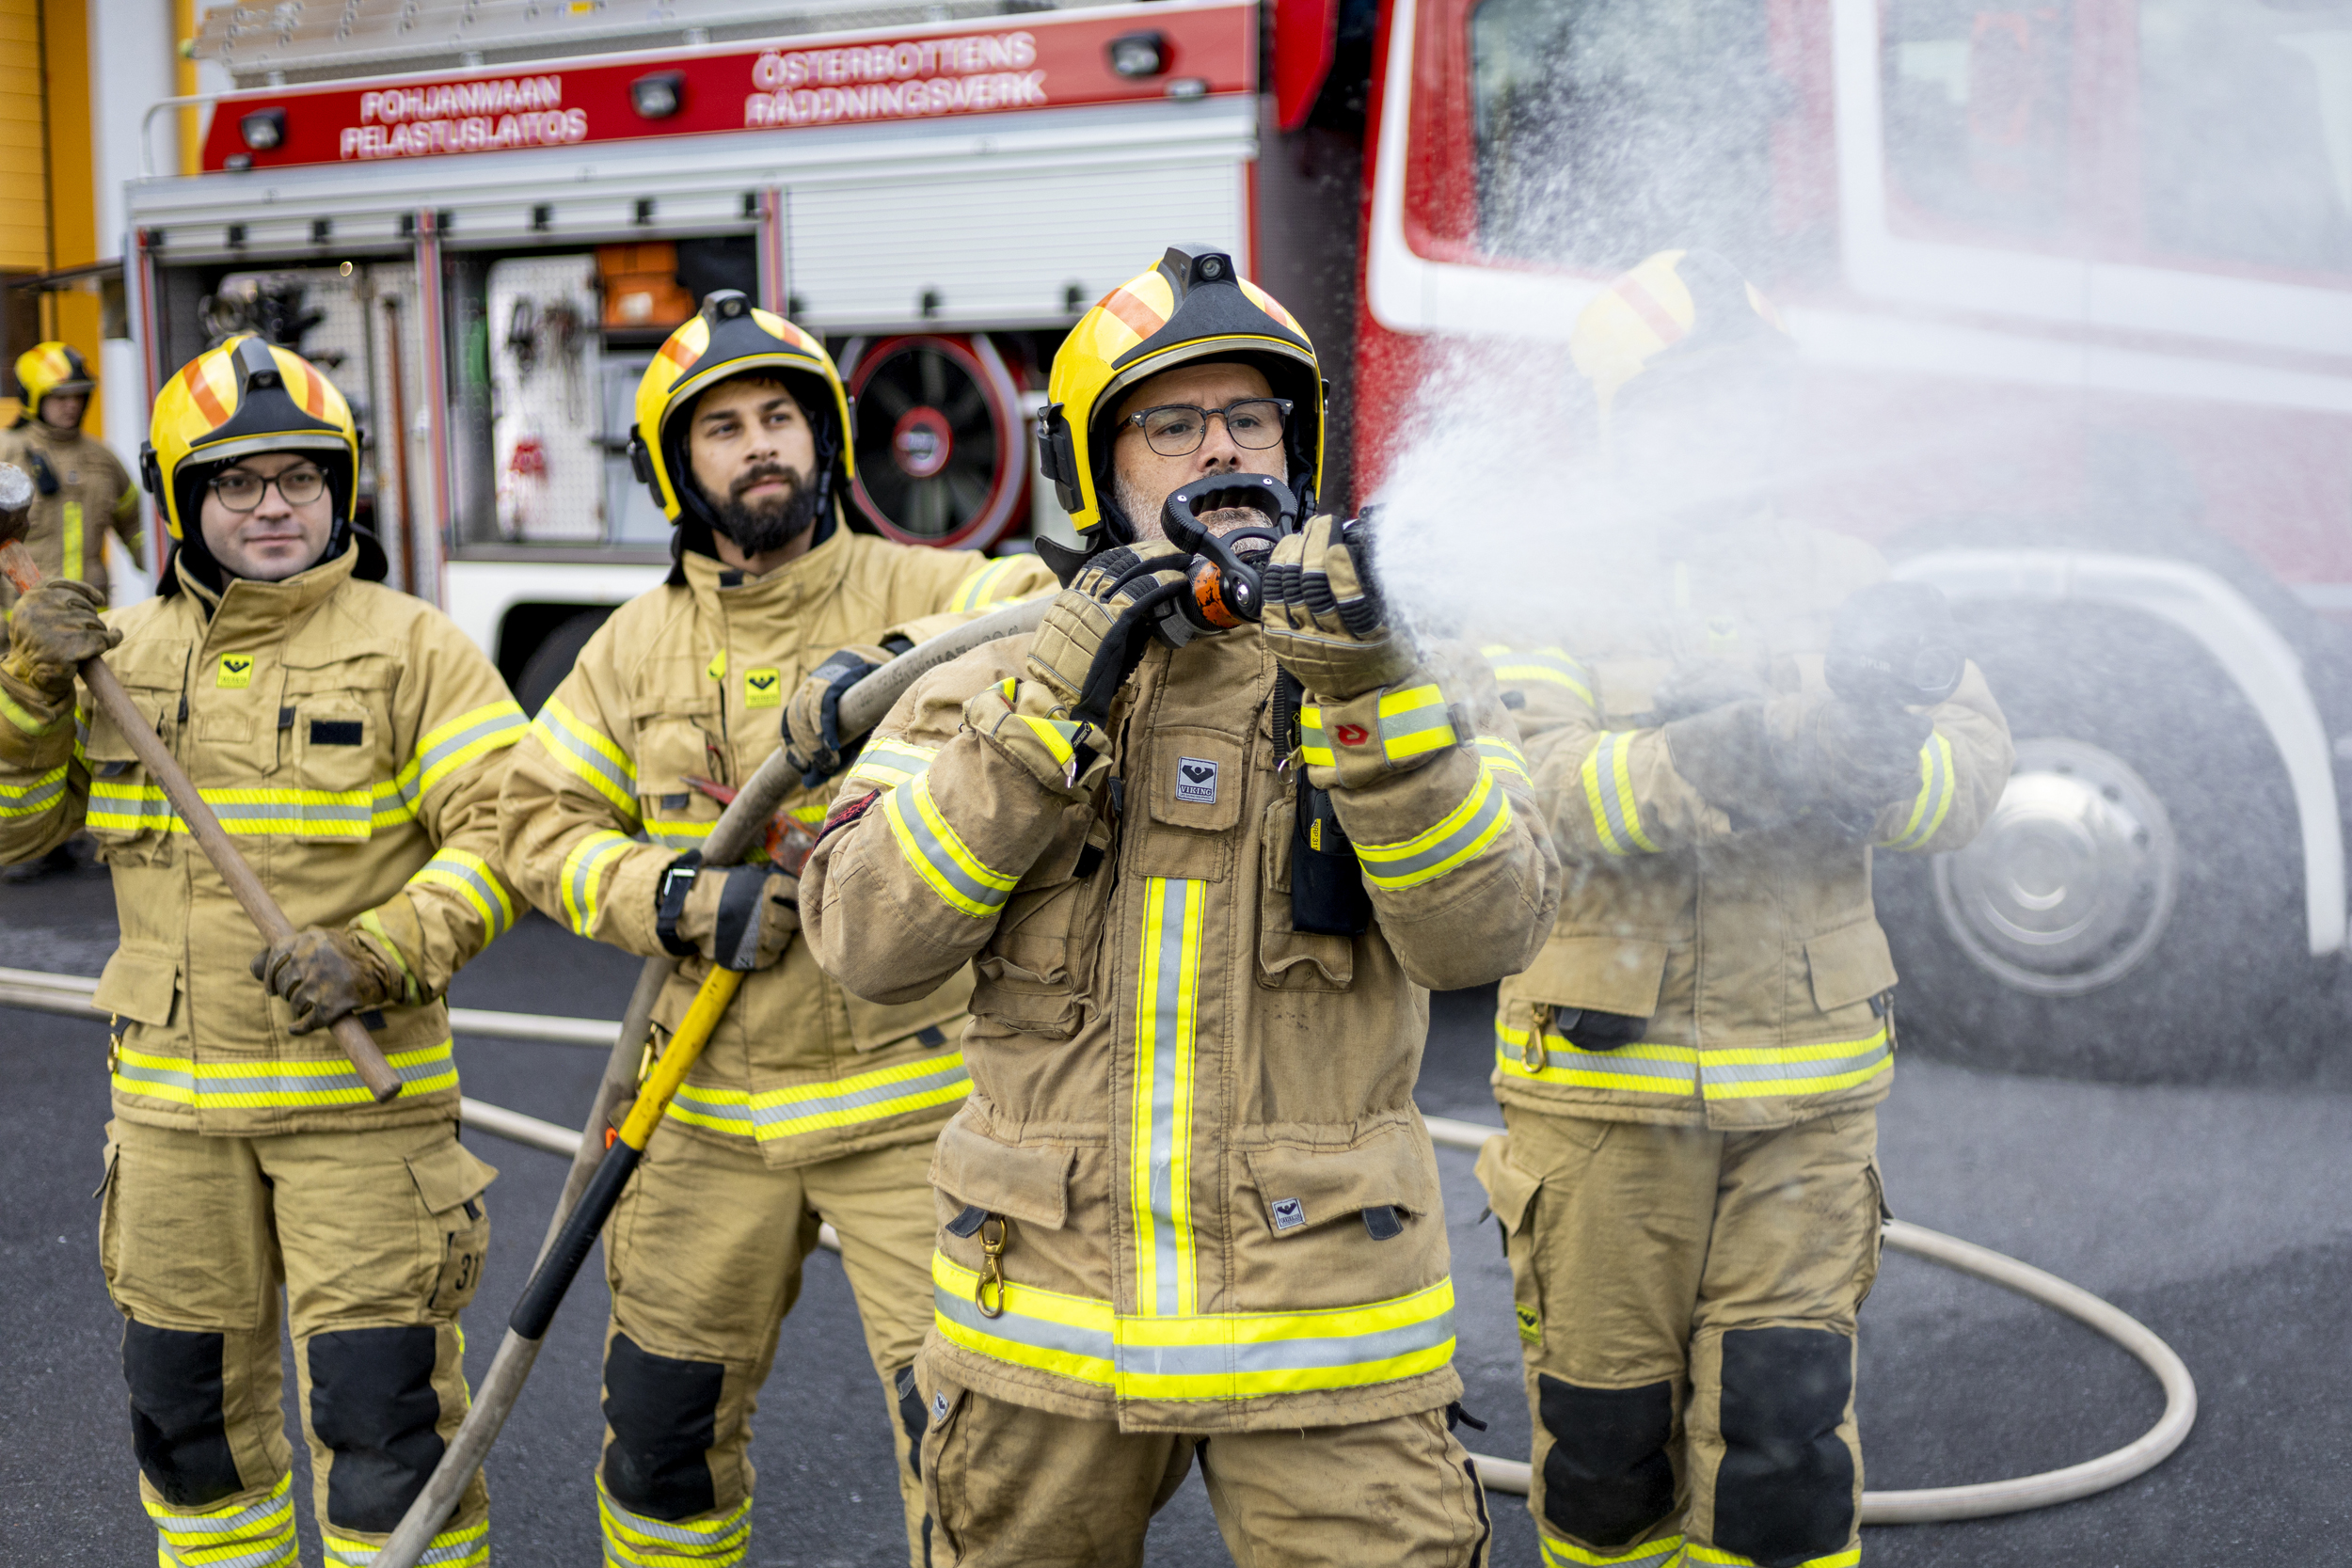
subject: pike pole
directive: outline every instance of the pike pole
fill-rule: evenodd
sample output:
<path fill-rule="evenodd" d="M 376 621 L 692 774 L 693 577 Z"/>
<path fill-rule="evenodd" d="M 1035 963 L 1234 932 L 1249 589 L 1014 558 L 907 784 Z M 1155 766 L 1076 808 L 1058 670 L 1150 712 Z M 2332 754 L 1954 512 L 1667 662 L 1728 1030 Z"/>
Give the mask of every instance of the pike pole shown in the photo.
<path fill-rule="evenodd" d="M 427 1482 L 374 1560 L 375 1568 L 415 1568 L 491 1448 L 516 1402 L 556 1312 L 633 1172 L 670 1102 L 743 981 L 742 973 L 714 968 L 651 1071 L 609 1150 L 603 1137 L 613 1107 L 630 1088 L 656 1000 L 675 969 L 674 959 L 646 959 L 532 1278 L 511 1316 L 508 1330 L 461 1426 Z M 1042 598 L 1006 607 L 930 640 L 870 673 L 842 696 L 839 727 L 849 736 L 869 733 L 917 677 L 985 642 L 1035 630 L 1050 600 Z M 705 865 L 731 866 L 762 839 L 782 800 L 799 779 L 779 745 L 725 808 L 705 844 Z"/>

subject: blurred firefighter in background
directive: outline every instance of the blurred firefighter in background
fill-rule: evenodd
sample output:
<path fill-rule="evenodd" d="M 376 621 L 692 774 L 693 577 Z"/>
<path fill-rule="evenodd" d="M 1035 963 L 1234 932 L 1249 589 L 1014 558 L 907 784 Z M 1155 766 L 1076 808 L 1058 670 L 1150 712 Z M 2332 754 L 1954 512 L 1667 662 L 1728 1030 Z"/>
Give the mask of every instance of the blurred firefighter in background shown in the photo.
<path fill-rule="evenodd" d="M 137 487 L 112 451 L 103 441 L 84 436 L 81 426 L 95 384 L 78 352 L 63 342 L 48 341 L 19 356 L 15 368 L 20 388 L 20 411 L 13 424 L 0 431 L 0 461 L 14 464 L 34 482 L 35 498 L 23 537 L 44 578 L 73 578 L 93 584 L 103 604 L 108 601 L 109 579 L 103 546 L 105 531 L 112 529 L 135 562 L 142 543 Z M 44 855 L 1 873 L 0 880 L 22 881 L 74 869 L 76 846 L 87 849 L 87 840 L 77 838 L 57 844 Z M 18 594 L 13 584 L 0 576 L 0 618 L 11 612 Z"/>
<path fill-rule="evenodd" d="M 468 1407 L 458 1316 L 476 1290 L 489 1233 L 482 1195 L 496 1173 L 456 1141 L 460 1091 L 442 994 L 455 972 L 512 924 L 520 902 L 495 866 L 498 780 L 526 721 L 489 660 L 440 610 L 383 587 L 383 552 L 353 524 L 359 438 L 343 397 L 314 365 L 249 335 L 205 352 L 165 384 L 144 457 L 146 483 L 177 546 L 158 596 L 106 615 L 97 588 L 71 577 L 44 582 L 18 601 L 0 673 L 0 862 L 38 855 L 86 823 L 114 878 L 121 938 L 92 999 L 116 1023 L 100 1249 L 112 1299 L 127 1318 L 121 1351 L 142 1500 L 158 1534 L 158 1561 L 292 1568 L 298 1561 L 290 1453 L 280 1405 L 281 1288 L 327 1563 L 367 1564 L 428 1479 Z M 255 928 L 113 721 L 76 689 L 77 663 L 109 649 L 108 663 L 297 929 L 258 955 Z M 356 1013 L 405 1083 L 399 1097 L 378 1105 L 326 1031 Z M 487 1561 L 487 1499 L 478 1472 L 432 1552 L 443 1568 Z"/>
<path fill-rule="evenodd" d="M 1454 1434 L 1451 1264 L 1430 1139 L 1412 1101 L 1432 988 L 1482 984 L 1526 963 L 1551 922 L 1556 870 L 1492 682 L 1472 650 L 1456 659 L 1389 623 L 1332 517 L 1306 523 L 1324 454 L 1323 383 L 1296 321 L 1216 251 L 1174 248 L 1085 315 L 1056 355 L 1041 450 L 1089 550 L 1061 554 L 1070 579 L 1034 636 L 993 642 L 922 678 L 894 708 L 847 781 L 807 870 L 803 911 L 819 959 L 853 992 L 885 1001 L 919 996 L 977 959 L 964 1049 L 975 1090 L 938 1138 L 934 1329 L 918 1366 L 938 1564 L 1136 1566 L 1151 1518 L 1197 1462 L 1237 1562 L 1469 1568 L 1484 1562 L 1489 1525 L 1473 1466 Z M 1263 627 L 1227 619 L 1186 638 L 1187 554 L 1166 537 L 1163 504 L 1184 485 L 1228 477 L 1295 506 L 1266 565 Z M 1265 524 L 1261 512 L 1204 499 L 1206 528 Z"/>
<path fill-rule="evenodd" d="M 855 745 L 834 730 L 838 696 L 892 654 L 981 610 L 1054 586 L 1041 561 L 898 546 L 848 531 L 841 507 L 854 470 L 850 405 L 835 366 L 818 340 L 732 291 L 715 291 L 659 351 L 638 388 L 633 461 L 675 530 L 669 580 L 620 608 L 591 639 L 517 750 L 501 810 L 507 862 L 537 907 L 573 930 L 642 956 L 682 959 L 653 1015 L 660 1034 L 676 1026 L 713 963 L 754 970 L 677 1095 L 604 1233 L 613 1307 L 603 1370 L 606 1436 L 597 1487 L 607 1561 L 660 1568 L 740 1561 L 751 1539 L 751 1418 L 821 1220 L 834 1226 L 895 1435 L 911 1562 L 923 1568 L 927 1528 L 910 1437 L 921 1429 L 911 1368 L 930 1316 L 931 1140 L 970 1087 L 959 1049 L 970 978 L 946 973 L 898 1006 L 867 1004 L 823 976 L 798 930 L 796 878 L 764 854 L 739 867 L 702 867 L 700 850 L 722 808 L 704 785 L 739 786 L 789 736 L 807 782 L 783 807 L 805 830 L 822 819 L 822 785 Z"/>
<path fill-rule="evenodd" d="M 1506 1236 L 1534 1432 L 1531 1502 L 1549 1565 L 1851 1564 L 1864 1473 L 1853 1413 L 1854 1317 L 1875 1276 L 1883 1208 L 1873 1111 L 1891 1085 L 1896 974 L 1870 899 L 1871 847 L 1922 854 L 1965 845 L 2000 795 L 2012 757 L 2005 722 L 1933 590 L 1893 583 L 1868 546 L 1779 518 L 1769 498 L 1786 450 L 1777 415 L 1794 389 L 1795 347 L 1768 301 L 1719 256 L 1673 250 L 1650 258 L 1596 296 L 1575 325 L 1570 352 L 1597 402 L 1624 551 L 1575 585 L 1565 646 L 1486 651 L 1519 729 L 1567 876 L 1556 927 L 1534 965 L 1502 986 L 1495 1084 L 1508 1131 L 1485 1148 L 1477 1170 Z"/>

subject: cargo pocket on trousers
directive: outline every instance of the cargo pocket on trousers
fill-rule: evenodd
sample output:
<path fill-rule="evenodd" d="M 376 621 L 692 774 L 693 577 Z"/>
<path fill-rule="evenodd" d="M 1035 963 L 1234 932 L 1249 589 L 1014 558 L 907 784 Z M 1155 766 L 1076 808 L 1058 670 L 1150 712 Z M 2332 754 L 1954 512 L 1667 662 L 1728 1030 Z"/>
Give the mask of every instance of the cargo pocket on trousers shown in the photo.
<path fill-rule="evenodd" d="M 1857 1311 L 1871 1292 L 1882 1263 L 1885 1224 L 1894 1218 L 1885 1197 L 1882 1172 L 1874 1156 L 1867 1165 L 1865 1172 L 1873 1206 L 1870 1238 L 1858 1284 L 1855 1304 Z"/>
<path fill-rule="evenodd" d="M 1542 1184 L 1541 1179 L 1525 1171 L 1510 1160 L 1508 1134 L 1490 1138 L 1480 1148 L 1473 1173 L 1486 1195 L 1488 1206 L 1502 1234 L 1502 1249 L 1512 1270 L 1515 1323 L 1520 1341 L 1533 1347 L 1542 1341 L 1542 1300 L 1540 1274 L 1528 1243 L 1534 1205 Z"/>
<path fill-rule="evenodd" d="M 116 1178 L 120 1153 L 120 1145 L 115 1134 L 114 1123 L 107 1124 L 101 1181 L 92 1196 L 100 1201 L 99 1237 L 102 1270 L 111 1298 L 119 1306 L 115 1291 L 120 1261 L 116 1190 Z"/>
<path fill-rule="evenodd" d="M 479 1284 L 489 1235 L 489 1222 L 482 1194 L 499 1173 L 473 1155 L 452 1136 L 448 1141 L 406 1156 L 405 1163 L 438 1239 L 426 1310 L 438 1315 L 454 1315 L 470 1301 Z"/>

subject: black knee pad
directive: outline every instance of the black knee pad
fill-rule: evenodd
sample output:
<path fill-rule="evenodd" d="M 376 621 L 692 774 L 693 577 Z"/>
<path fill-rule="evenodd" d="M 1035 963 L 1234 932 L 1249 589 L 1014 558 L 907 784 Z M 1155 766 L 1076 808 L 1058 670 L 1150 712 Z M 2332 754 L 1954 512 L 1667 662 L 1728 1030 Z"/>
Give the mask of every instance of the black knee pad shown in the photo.
<path fill-rule="evenodd" d="M 167 1503 L 182 1509 L 202 1508 L 236 1493 L 244 1487 L 225 1429 L 224 1335 L 164 1329 L 131 1321 L 126 1325 L 122 1348 L 123 1373 L 129 1388 L 135 1454 L 143 1473 Z"/>
<path fill-rule="evenodd" d="M 1672 1512 L 1676 1483 L 1667 1451 L 1674 1422 L 1673 1385 L 1669 1380 L 1628 1389 L 1587 1388 L 1538 1372 L 1539 1417 L 1553 1442 L 1544 1465 L 1546 1519 L 1560 1531 L 1604 1548 L 1626 1544 Z"/>
<path fill-rule="evenodd" d="M 1725 1449 L 1715 1481 L 1714 1544 L 1752 1559 L 1768 1568 L 1785 1568 L 1843 1548 L 1852 1529 L 1852 1454 L 1836 1433 L 1851 1395 L 1852 1339 L 1820 1328 L 1779 1327 L 1725 1332 L 1724 1337 L 1720 1427 Z"/>
<path fill-rule="evenodd" d="M 381 1532 L 394 1529 L 438 1464 L 446 1446 L 436 1429 L 442 1412 L 433 1384 L 437 1331 L 430 1324 L 333 1331 L 311 1337 L 308 1348 L 312 1431 L 333 1454 L 328 1475 L 327 1523 L 354 1531 Z"/>
<path fill-rule="evenodd" d="M 675 1359 L 647 1353 L 624 1335 L 614 1335 L 608 1352 L 604 1371 L 604 1414 L 612 1435 L 604 1462 L 604 1483 L 612 1497 L 629 1511 L 659 1520 L 675 1522 L 714 1509 L 715 1487 L 707 1456 L 716 1438 L 716 1413 L 725 1374 L 723 1364 Z"/>
<path fill-rule="evenodd" d="M 901 1423 L 909 1442 L 908 1464 L 915 1480 L 920 1481 L 919 1449 L 928 1425 L 928 1413 L 916 1383 L 914 1367 L 910 1365 L 899 1370 L 894 1376 L 894 1384 Z"/>

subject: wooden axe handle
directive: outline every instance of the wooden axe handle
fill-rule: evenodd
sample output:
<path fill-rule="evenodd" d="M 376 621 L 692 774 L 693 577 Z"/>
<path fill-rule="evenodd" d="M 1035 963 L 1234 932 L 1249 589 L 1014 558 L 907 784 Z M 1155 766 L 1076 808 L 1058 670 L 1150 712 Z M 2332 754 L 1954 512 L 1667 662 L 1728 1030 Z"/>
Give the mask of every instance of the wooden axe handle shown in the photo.
<path fill-rule="evenodd" d="M 197 843 L 270 946 L 293 937 L 294 927 L 233 844 L 195 786 L 101 657 L 81 663 L 79 673 L 99 707 L 124 735 L 144 768 L 160 787 Z M 378 1103 L 399 1095 L 403 1083 L 357 1017 L 347 1015 L 331 1025 L 330 1034 Z M 40 575 L 21 539 L 0 545 L 0 567 L 23 593 L 40 584 Z"/>

